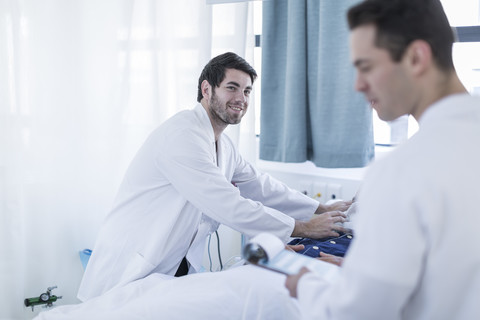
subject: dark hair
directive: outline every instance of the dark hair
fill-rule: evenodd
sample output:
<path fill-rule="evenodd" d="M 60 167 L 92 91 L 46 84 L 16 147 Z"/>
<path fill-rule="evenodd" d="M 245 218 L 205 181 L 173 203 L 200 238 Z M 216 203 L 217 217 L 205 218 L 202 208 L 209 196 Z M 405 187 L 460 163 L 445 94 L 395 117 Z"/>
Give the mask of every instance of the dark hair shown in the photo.
<path fill-rule="evenodd" d="M 348 14 L 348 20 L 350 31 L 362 25 L 373 24 L 376 28 L 376 38 L 375 43 L 378 47 L 388 50 L 392 59 L 397 62 L 401 60 L 409 44 L 416 40 L 420 39 L 425 41 L 430 45 L 433 57 L 437 65 L 440 69 L 447 70 L 453 69 L 452 48 L 455 36 L 439 0 L 366 0 L 349 9 Z"/>
<path fill-rule="evenodd" d="M 253 84 L 257 76 L 256 71 L 241 57 L 236 54 L 231 52 L 228 52 L 221 55 L 212 58 L 204 68 L 199 78 L 198 84 L 198 88 L 197 101 L 200 102 L 203 97 L 201 88 L 201 84 L 203 80 L 207 80 L 210 85 L 214 88 L 219 86 L 220 83 L 224 80 L 225 76 L 225 69 L 234 69 L 242 71 L 248 74 L 251 78 Z"/>

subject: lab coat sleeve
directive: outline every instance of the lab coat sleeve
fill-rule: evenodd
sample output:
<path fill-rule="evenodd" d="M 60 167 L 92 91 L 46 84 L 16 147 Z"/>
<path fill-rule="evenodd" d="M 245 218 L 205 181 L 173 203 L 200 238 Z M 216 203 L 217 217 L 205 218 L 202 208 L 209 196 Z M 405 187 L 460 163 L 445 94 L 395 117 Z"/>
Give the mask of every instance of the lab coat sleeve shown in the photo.
<path fill-rule="evenodd" d="M 186 129 L 174 136 L 162 140 L 163 145 L 159 147 L 155 160 L 158 167 L 175 189 L 189 202 L 206 215 L 215 220 L 249 236 L 253 236 L 261 232 L 268 232 L 277 236 L 285 242 L 289 240 L 295 224 L 294 219 L 274 209 L 266 207 L 259 202 L 251 200 L 241 196 L 239 190 L 228 181 L 214 162 L 215 155 L 209 141 L 200 134 L 193 134 Z"/>
<path fill-rule="evenodd" d="M 372 172 L 365 181 L 359 195 L 359 208 L 355 239 L 350 247 L 344 262 L 338 281 L 329 285 L 313 274 L 302 277 L 298 286 L 299 302 L 307 319 L 400 319 L 405 305 L 414 292 L 422 273 L 426 250 L 425 227 L 421 214 L 425 209 L 419 210 L 420 197 L 425 194 L 421 189 L 425 186 L 412 184 L 410 175 L 394 164 Z M 401 201 L 397 198 L 401 195 Z M 394 178 L 395 184 L 391 183 Z"/>
<path fill-rule="evenodd" d="M 307 196 L 296 190 L 291 189 L 286 185 L 267 174 L 261 173 L 239 155 L 237 153 L 236 160 L 237 165 L 233 180 L 240 190 L 242 196 L 258 201 L 269 207 L 276 209 L 298 220 L 306 220 L 310 219 L 317 208 L 318 208 L 319 202 Z"/>

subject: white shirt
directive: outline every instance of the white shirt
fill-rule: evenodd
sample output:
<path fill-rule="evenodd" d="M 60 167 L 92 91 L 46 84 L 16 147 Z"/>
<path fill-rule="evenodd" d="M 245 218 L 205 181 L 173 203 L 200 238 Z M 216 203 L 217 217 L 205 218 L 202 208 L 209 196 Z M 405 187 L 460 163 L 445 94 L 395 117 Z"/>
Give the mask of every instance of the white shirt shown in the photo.
<path fill-rule="evenodd" d="M 184 255 L 191 264 L 190 273 L 200 269 L 207 235 L 218 228 L 220 222 L 251 237 L 262 231 L 273 233 L 285 241 L 289 239 L 294 227 L 294 219 L 308 220 L 318 207 L 318 202 L 257 171 L 239 155 L 230 139 L 222 133 L 216 146 L 213 129 L 205 109 L 199 104 L 192 110 L 181 112 L 168 120 L 153 132 L 139 151 L 129 167 L 116 199 L 113 209 L 107 217 L 101 229 L 77 296 L 83 301 L 99 295 L 108 290 L 154 273 L 174 275 Z"/>
<path fill-rule="evenodd" d="M 480 319 L 480 250 L 478 237 L 480 222 L 480 209 L 477 201 L 480 191 L 480 99 L 464 95 L 452 95 L 429 107 L 420 120 L 420 129 L 418 133 L 383 160 L 373 165 L 363 184 L 359 196 L 359 210 L 355 226 L 356 237 L 350 248 L 344 263 L 339 281 L 330 286 L 310 273 L 301 278 L 298 287 L 298 297 L 305 319 L 446 319 Z"/>

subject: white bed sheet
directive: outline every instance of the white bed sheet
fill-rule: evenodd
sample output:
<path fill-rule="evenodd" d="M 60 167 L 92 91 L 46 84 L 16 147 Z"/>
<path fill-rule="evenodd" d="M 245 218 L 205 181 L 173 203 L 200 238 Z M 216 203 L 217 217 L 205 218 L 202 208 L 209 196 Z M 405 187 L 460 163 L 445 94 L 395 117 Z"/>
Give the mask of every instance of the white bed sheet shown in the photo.
<path fill-rule="evenodd" d="M 230 319 L 293 320 L 301 318 L 300 311 L 296 299 L 292 299 L 284 285 L 285 281 L 284 275 L 249 265 L 234 268 L 226 271 L 211 273 L 200 273 L 178 278 L 173 278 L 159 274 L 153 274 L 143 279 L 131 283 L 123 287 L 112 290 L 101 296 L 80 304 L 74 305 L 60 306 L 48 311 L 40 313 L 34 320 L 113 319 L 117 320 L 154 319 Z"/>

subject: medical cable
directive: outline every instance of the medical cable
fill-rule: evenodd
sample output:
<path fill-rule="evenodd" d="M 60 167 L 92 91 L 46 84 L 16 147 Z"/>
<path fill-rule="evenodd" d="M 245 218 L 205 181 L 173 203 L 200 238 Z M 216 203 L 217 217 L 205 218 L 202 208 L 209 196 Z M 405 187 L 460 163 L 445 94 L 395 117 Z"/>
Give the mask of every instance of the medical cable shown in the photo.
<path fill-rule="evenodd" d="M 218 231 L 215 231 L 215 232 L 217 239 L 217 248 L 218 256 L 220 267 L 220 271 L 223 270 L 223 264 L 221 256 L 220 244 L 220 240 L 219 236 Z M 210 249 L 211 238 L 211 234 L 209 234 L 208 244 L 207 246 L 209 262 L 209 269 L 211 273 L 212 271 L 212 261 Z"/>
<path fill-rule="evenodd" d="M 220 270 L 223 270 L 223 266 L 221 257 L 220 248 L 220 240 L 218 232 L 219 231 L 215 231 L 217 239 L 217 245 L 218 255 L 220 266 Z"/>
<path fill-rule="evenodd" d="M 209 234 L 208 247 L 207 245 L 208 249 L 208 253 L 209 263 L 209 269 L 211 273 L 212 271 L 212 261 L 211 257 L 210 248 L 211 234 Z"/>

